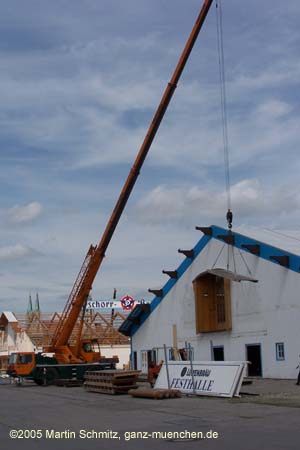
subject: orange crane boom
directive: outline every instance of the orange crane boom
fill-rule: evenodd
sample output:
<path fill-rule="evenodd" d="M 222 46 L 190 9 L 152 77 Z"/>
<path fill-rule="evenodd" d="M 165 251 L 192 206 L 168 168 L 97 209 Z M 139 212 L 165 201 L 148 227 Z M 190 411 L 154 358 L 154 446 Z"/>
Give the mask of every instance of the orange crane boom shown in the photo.
<path fill-rule="evenodd" d="M 167 86 L 141 146 L 137 156 L 128 176 L 114 209 L 108 222 L 98 246 L 91 246 L 88 251 L 83 264 L 68 299 L 50 346 L 49 351 L 56 351 L 67 345 L 69 339 L 73 330 L 82 308 L 87 299 L 96 275 L 105 256 L 106 251 L 139 174 L 145 159 L 176 88 L 179 80 L 196 40 L 204 22 L 213 0 L 204 0 L 201 10 L 192 30 L 170 81 Z"/>

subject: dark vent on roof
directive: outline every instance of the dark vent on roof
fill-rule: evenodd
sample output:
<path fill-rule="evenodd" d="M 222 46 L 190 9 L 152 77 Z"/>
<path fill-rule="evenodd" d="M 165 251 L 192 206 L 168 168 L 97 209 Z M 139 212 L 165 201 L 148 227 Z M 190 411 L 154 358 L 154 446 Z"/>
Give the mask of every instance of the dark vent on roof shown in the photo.
<path fill-rule="evenodd" d="M 289 268 L 289 256 L 287 255 L 280 256 L 278 255 L 277 255 L 270 256 L 270 259 L 276 261 L 282 266 Z"/>
<path fill-rule="evenodd" d="M 254 244 L 242 244 L 241 247 L 246 249 L 252 253 L 253 254 L 254 254 L 258 256 L 260 255 L 260 245 Z"/>
<path fill-rule="evenodd" d="M 217 235 L 217 238 L 222 240 L 228 244 L 233 245 L 235 244 L 235 236 L 233 234 L 229 234 L 227 235 Z"/>

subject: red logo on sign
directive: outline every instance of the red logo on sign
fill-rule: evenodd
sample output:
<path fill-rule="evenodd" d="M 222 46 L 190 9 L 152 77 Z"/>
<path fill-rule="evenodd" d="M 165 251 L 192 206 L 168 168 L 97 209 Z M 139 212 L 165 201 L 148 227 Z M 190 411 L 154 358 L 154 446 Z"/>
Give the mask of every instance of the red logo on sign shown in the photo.
<path fill-rule="evenodd" d="M 127 295 L 123 297 L 122 297 L 121 301 L 121 305 L 123 310 L 128 310 L 126 311 L 133 309 L 135 301 L 134 298 L 128 295 Z"/>

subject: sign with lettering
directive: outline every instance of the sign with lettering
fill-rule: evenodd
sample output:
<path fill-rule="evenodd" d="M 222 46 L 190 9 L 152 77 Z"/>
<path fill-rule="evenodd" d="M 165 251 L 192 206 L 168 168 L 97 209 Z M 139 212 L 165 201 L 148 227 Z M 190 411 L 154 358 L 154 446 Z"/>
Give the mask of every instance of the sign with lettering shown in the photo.
<path fill-rule="evenodd" d="M 247 362 L 217 361 L 203 361 L 199 362 L 193 361 L 192 364 L 188 361 L 168 361 L 168 367 L 170 388 L 179 390 L 184 393 L 193 393 L 197 395 L 205 395 L 227 397 L 238 396 L 239 392 L 245 373 Z M 168 388 L 168 381 L 166 364 L 164 363 L 161 369 L 155 384 L 155 388 Z"/>
<path fill-rule="evenodd" d="M 144 304 L 149 303 L 142 299 L 140 300 L 134 300 L 133 296 L 126 295 L 120 300 L 88 300 L 87 303 L 87 309 L 120 309 L 128 311 L 132 310 L 136 304 Z"/>

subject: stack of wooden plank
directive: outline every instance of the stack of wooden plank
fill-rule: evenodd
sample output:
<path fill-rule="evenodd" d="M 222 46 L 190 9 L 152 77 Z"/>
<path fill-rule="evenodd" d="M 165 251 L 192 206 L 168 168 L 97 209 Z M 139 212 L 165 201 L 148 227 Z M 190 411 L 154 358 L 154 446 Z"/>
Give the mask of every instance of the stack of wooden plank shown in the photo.
<path fill-rule="evenodd" d="M 179 390 L 171 389 L 160 389 L 144 388 L 140 388 L 138 389 L 128 391 L 128 394 L 132 395 L 134 397 L 150 398 L 155 399 L 181 398 L 181 393 Z"/>
<path fill-rule="evenodd" d="M 136 388 L 136 381 L 140 372 L 136 370 L 103 370 L 101 371 L 87 371 L 85 374 L 85 379 L 84 386 L 87 391 L 94 392 L 109 394 L 121 394 L 126 393 L 130 390 Z"/>

